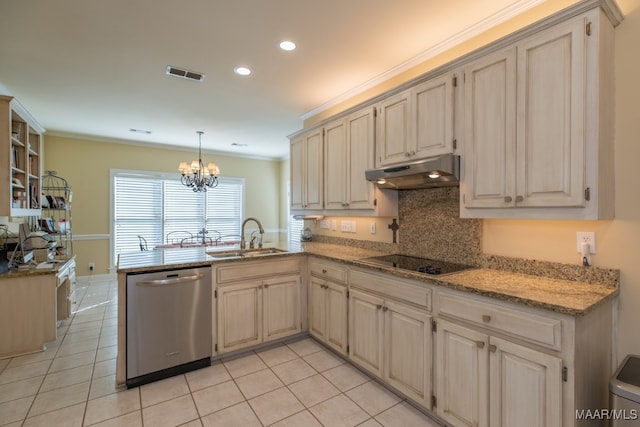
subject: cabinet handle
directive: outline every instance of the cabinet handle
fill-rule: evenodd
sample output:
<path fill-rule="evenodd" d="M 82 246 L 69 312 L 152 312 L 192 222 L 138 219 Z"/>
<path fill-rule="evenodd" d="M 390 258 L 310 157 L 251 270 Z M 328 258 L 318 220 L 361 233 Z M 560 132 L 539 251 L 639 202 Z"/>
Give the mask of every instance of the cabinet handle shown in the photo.
<path fill-rule="evenodd" d="M 495 353 L 497 349 L 497 346 L 492 344 L 490 344 L 489 347 L 489 351 L 493 353 Z"/>
<path fill-rule="evenodd" d="M 476 344 L 478 348 L 483 349 L 485 345 L 485 342 L 483 341 L 476 341 Z"/>
<path fill-rule="evenodd" d="M 322 269 L 322 273 L 325 274 L 327 273 L 327 270 L 326 269 Z"/>
<path fill-rule="evenodd" d="M 505 202 L 508 203 L 512 202 L 512 197 L 510 196 L 505 196 L 504 199 Z"/>
<path fill-rule="evenodd" d="M 383 312 L 387 312 L 388 311 L 388 307 L 385 306 L 382 308 Z"/>
<path fill-rule="evenodd" d="M 516 202 L 521 202 L 525 199 L 524 198 L 523 196 L 516 196 Z"/>
<path fill-rule="evenodd" d="M 376 309 L 379 310 L 382 308 L 382 305 L 378 304 L 377 306 L 376 304 Z"/>
<path fill-rule="evenodd" d="M 491 316 L 489 315 L 482 315 L 482 321 L 486 323 L 489 323 L 491 320 Z"/>

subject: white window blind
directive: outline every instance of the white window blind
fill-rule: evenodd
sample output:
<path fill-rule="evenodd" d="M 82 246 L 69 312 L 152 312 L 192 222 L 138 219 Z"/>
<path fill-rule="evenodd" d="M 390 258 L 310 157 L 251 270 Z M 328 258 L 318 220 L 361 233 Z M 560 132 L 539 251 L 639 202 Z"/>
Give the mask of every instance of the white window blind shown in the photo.
<path fill-rule="evenodd" d="M 244 179 L 238 178 L 219 177 L 219 186 L 204 193 L 196 193 L 181 184 L 178 176 L 149 172 L 136 172 L 124 171 L 113 173 L 113 252 L 115 261 L 119 253 L 140 250 L 138 235 L 142 236 L 151 250 L 157 245 L 169 243 L 166 236 L 177 236 L 179 240 L 190 233 L 195 236 L 204 228 L 207 232 L 206 236 L 212 239 L 239 240 L 241 224 L 244 210 Z"/>

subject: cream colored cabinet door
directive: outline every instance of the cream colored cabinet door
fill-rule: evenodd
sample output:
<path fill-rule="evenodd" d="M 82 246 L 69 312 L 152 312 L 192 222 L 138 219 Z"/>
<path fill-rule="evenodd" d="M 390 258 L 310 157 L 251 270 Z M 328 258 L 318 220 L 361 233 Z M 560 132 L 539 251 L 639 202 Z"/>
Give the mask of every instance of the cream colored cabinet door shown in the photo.
<path fill-rule="evenodd" d="M 382 310 L 384 300 L 366 293 L 351 289 L 349 300 L 349 358 L 355 363 L 381 378 L 383 377 L 384 314 Z"/>
<path fill-rule="evenodd" d="M 347 180 L 349 157 L 349 152 L 346 131 L 346 123 L 344 119 L 340 119 L 326 125 L 324 128 L 325 137 L 324 148 L 324 173 L 325 209 L 346 209 L 348 200 L 347 187 Z"/>
<path fill-rule="evenodd" d="M 412 101 L 411 117 L 413 121 L 411 128 L 413 132 L 412 137 L 415 147 L 415 158 L 424 158 L 453 152 L 453 75 L 448 74 L 429 80 L 411 89 Z"/>
<path fill-rule="evenodd" d="M 348 174 L 345 183 L 347 187 L 346 191 L 347 195 L 347 208 L 352 209 L 374 209 L 374 184 L 365 179 L 365 171 L 374 168 L 375 128 L 375 122 L 374 109 L 370 107 L 352 114 L 346 118 L 347 137 L 348 147 Z"/>
<path fill-rule="evenodd" d="M 325 280 L 324 280 L 311 276 L 309 283 L 309 300 L 308 304 L 309 320 L 309 331 L 311 335 L 322 341 L 326 341 L 327 330 L 326 319 L 326 301 Z"/>
<path fill-rule="evenodd" d="M 323 137 L 322 128 L 317 128 L 298 136 L 290 142 L 290 151 L 291 197 L 291 209 L 323 209 Z"/>
<path fill-rule="evenodd" d="M 297 274 L 296 276 L 288 276 L 267 280 L 262 283 L 263 327 L 263 339 L 265 342 L 294 334 L 302 330 L 300 307 L 300 278 Z"/>
<path fill-rule="evenodd" d="M 376 133 L 378 148 L 376 163 L 378 167 L 405 161 L 415 154 L 415 150 L 411 151 L 409 144 L 411 135 L 410 126 L 410 113 L 411 93 L 409 90 L 389 97 L 382 101 L 378 106 L 379 114 Z"/>
<path fill-rule="evenodd" d="M 231 351 L 258 344 L 262 342 L 263 332 L 262 307 L 262 290 L 260 282 L 254 282 L 218 287 L 218 340 L 220 353 Z"/>
<path fill-rule="evenodd" d="M 465 70 L 465 134 L 464 187 L 461 191 L 463 199 L 462 204 L 469 208 L 502 208 L 515 206 L 516 107 L 516 48 L 511 48 L 490 55 L 472 63 Z"/>
<path fill-rule="evenodd" d="M 347 286 L 327 281 L 325 285 L 326 318 L 325 333 L 325 340 L 326 344 L 343 355 L 347 355 L 348 339 L 348 320 L 347 316 L 348 310 Z"/>
<path fill-rule="evenodd" d="M 471 329 L 440 319 L 437 324 L 436 343 L 436 361 L 435 365 L 436 379 L 437 415 L 453 426 L 460 427 L 487 427 L 489 419 L 488 411 L 489 407 L 489 364 L 487 347 L 488 336 Z"/>
<path fill-rule="evenodd" d="M 518 88 L 518 124 L 515 202 L 518 207 L 580 207 L 585 205 L 585 88 L 586 81 L 585 18 L 552 28 L 526 40 L 517 46 Z"/>
<path fill-rule="evenodd" d="M 385 316 L 384 336 L 385 358 L 384 379 L 394 387 L 426 408 L 431 410 L 431 399 L 432 339 L 431 316 L 425 312 L 413 309 L 403 304 L 385 301 L 383 309 Z"/>
<path fill-rule="evenodd" d="M 506 427 L 510 426 L 529 427 L 558 427 L 562 425 L 562 359 L 527 348 L 499 338 L 491 337 L 489 349 L 490 353 L 490 391 L 489 395 L 490 409 L 490 426 L 495 427 Z"/>
<path fill-rule="evenodd" d="M 303 136 L 299 136 L 290 142 L 290 199 L 291 209 L 303 209 L 305 202 L 305 194 L 306 178 L 305 174 L 306 168 L 306 158 L 305 141 Z"/>

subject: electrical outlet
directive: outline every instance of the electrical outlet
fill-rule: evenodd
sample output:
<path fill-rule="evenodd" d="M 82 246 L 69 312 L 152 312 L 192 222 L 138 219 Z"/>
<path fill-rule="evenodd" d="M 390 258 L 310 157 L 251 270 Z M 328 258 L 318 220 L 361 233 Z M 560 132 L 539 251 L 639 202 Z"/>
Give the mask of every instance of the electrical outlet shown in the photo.
<path fill-rule="evenodd" d="M 354 221 L 341 221 L 341 231 L 344 232 L 352 233 L 356 233 L 356 222 Z"/>
<path fill-rule="evenodd" d="M 331 229 L 332 231 L 336 231 L 337 229 L 337 220 L 331 220 Z"/>
<path fill-rule="evenodd" d="M 95 268 L 95 264 L 94 262 L 90 262 L 88 265 L 89 271 L 93 271 Z"/>
<path fill-rule="evenodd" d="M 370 223 L 370 234 L 376 234 L 376 224 L 377 223 L 374 222 Z"/>
<path fill-rule="evenodd" d="M 330 227 L 329 220 L 320 220 L 319 223 L 319 227 L 322 229 L 329 229 Z"/>
<path fill-rule="evenodd" d="M 582 243 L 588 243 L 590 247 L 590 253 L 595 255 L 596 251 L 596 247 L 595 232 L 577 232 L 577 252 L 582 252 Z"/>

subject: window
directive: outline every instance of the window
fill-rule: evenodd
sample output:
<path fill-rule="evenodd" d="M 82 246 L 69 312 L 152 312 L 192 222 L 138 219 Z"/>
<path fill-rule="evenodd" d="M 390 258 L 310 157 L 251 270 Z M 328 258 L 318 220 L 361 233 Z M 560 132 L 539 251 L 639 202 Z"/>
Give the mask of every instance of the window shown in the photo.
<path fill-rule="evenodd" d="M 119 253 L 141 250 L 138 235 L 144 238 L 149 249 L 168 242 L 167 238 L 173 236 L 179 238 L 170 240 L 175 242 L 191 234 L 195 236 L 204 228 L 207 232 L 207 238 L 226 241 L 240 239 L 241 222 L 244 215 L 244 178 L 219 177 L 219 186 L 202 193 L 196 193 L 182 185 L 177 174 L 167 174 L 148 172 L 112 171 L 113 213 L 112 251 L 114 264 Z"/>

